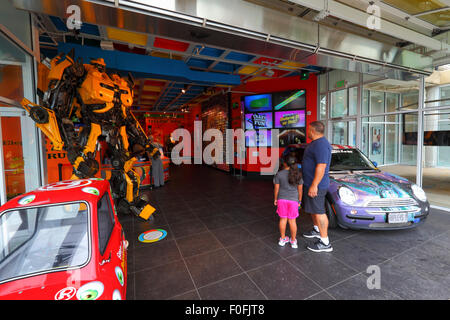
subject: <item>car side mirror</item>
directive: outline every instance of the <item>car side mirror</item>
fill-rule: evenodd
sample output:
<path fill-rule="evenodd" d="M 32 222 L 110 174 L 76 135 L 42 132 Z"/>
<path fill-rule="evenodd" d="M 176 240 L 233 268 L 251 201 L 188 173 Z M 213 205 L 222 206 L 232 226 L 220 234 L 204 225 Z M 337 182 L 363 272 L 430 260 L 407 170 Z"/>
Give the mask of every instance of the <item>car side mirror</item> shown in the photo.
<path fill-rule="evenodd" d="M 378 167 L 378 163 L 376 161 L 372 161 L 373 165 L 376 167 Z"/>

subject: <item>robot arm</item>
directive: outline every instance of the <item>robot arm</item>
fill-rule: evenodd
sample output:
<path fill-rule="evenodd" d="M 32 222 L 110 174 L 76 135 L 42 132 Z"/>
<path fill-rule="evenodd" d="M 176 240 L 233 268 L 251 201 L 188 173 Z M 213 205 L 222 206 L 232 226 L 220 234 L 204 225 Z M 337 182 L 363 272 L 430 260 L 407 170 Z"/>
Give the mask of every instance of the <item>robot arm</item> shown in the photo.
<path fill-rule="evenodd" d="M 156 156 L 156 155 L 160 154 L 159 149 L 150 141 L 142 128 L 130 110 L 127 109 L 127 130 L 128 138 L 130 142 L 132 153 L 140 153 L 144 151 L 148 152 L 150 157 Z"/>
<path fill-rule="evenodd" d="M 53 145 L 54 151 L 60 151 L 63 149 L 64 143 L 61 137 L 57 120 L 54 110 L 49 109 L 33 103 L 28 100 L 24 98 L 21 103 L 22 107 L 27 110 L 31 118 L 36 122 L 36 126 L 47 136 Z"/>
<path fill-rule="evenodd" d="M 27 110 L 30 116 L 36 123 L 36 124 L 52 143 L 55 150 L 60 150 L 65 149 L 69 152 L 78 146 L 77 138 L 72 121 L 70 119 L 78 105 L 75 100 L 77 86 L 79 79 L 84 76 L 85 72 L 82 64 L 73 60 L 74 54 L 72 50 L 70 53 L 64 56 L 62 53 L 51 60 L 50 65 L 51 67 L 48 74 L 49 88 L 44 94 L 42 98 L 43 105 L 37 105 L 24 98 L 21 103 L 24 109 Z"/>

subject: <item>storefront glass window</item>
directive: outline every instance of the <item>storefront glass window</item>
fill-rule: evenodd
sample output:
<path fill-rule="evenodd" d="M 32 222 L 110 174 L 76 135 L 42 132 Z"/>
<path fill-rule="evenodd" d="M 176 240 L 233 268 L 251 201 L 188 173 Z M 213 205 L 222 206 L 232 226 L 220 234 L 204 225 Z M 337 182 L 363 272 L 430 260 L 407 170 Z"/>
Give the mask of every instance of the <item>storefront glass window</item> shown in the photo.
<path fill-rule="evenodd" d="M 369 157 L 372 161 L 376 161 L 380 165 L 384 165 L 385 138 L 384 117 L 370 117 L 369 120 L 369 132 L 368 136 L 369 140 Z"/>
<path fill-rule="evenodd" d="M 19 48 L 3 36 L 0 34 L 0 96 L 19 102 L 25 97 L 32 99 L 33 94 L 32 85 L 32 59 Z"/>
<path fill-rule="evenodd" d="M 341 91 L 332 92 L 330 96 L 331 97 L 330 102 L 331 117 L 334 118 L 346 116 L 348 115 L 347 90 L 339 90 Z"/>
<path fill-rule="evenodd" d="M 375 91 L 371 91 L 370 94 L 370 114 L 376 114 L 383 113 L 385 112 L 384 107 L 385 100 L 384 99 L 384 92 Z"/>
<path fill-rule="evenodd" d="M 386 112 L 394 112 L 398 110 L 399 106 L 399 94 L 391 93 L 386 93 Z"/>
<path fill-rule="evenodd" d="M 417 109 L 418 107 L 418 103 L 419 95 L 418 91 L 414 91 L 412 92 L 407 92 L 402 94 L 402 109 Z"/>
<path fill-rule="evenodd" d="M 356 121 L 349 121 L 348 124 L 348 145 L 350 145 L 356 147 Z"/>
<path fill-rule="evenodd" d="M 353 88 L 349 88 L 349 115 L 355 115 L 357 114 L 358 100 L 358 87 L 351 87 Z"/>
<path fill-rule="evenodd" d="M 320 118 L 321 120 L 326 119 L 326 110 L 327 106 L 326 99 L 326 95 L 320 95 Z"/>
<path fill-rule="evenodd" d="M 329 125 L 330 142 L 337 144 L 357 145 L 356 136 L 360 137 L 358 144 L 360 150 L 379 166 L 381 170 L 406 178 L 412 182 L 421 184 L 427 194 L 431 204 L 449 207 L 450 169 L 450 84 L 439 87 L 432 83 L 425 84 L 424 103 L 423 132 L 418 132 L 418 120 L 419 92 L 421 84 L 419 79 L 406 81 L 383 79 L 379 81 L 363 81 L 371 78 L 364 75 L 362 83 L 355 89 L 347 85 L 347 89 L 330 88 L 329 114 L 326 120 Z M 419 147 L 417 143 L 422 133 L 424 140 L 422 161 L 423 167 L 418 171 L 418 155 Z M 361 113 L 357 112 L 358 89 L 361 89 Z M 422 172 L 422 177 L 417 177 L 417 172 Z M 330 78 L 330 85 L 337 79 Z M 356 128 L 360 128 L 360 133 L 356 132 Z M 388 115 L 384 113 L 393 113 Z"/>
<path fill-rule="evenodd" d="M 417 143 L 418 121 L 418 117 L 417 113 L 402 114 L 403 120 L 403 132 L 402 151 L 402 155 L 401 160 L 403 164 L 412 165 L 416 166 L 417 160 Z"/>
<path fill-rule="evenodd" d="M 386 136 L 386 146 L 385 164 L 393 164 L 398 163 L 398 157 L 399 135 L 399 128 L 398 115 L 390 115 L 386 117 L 386 124 L 385 128 Z"/>
<path fill-rule="evenodd" d="M 363 90 L 362 103 L 362 109 L 361 113 L 364 115 L 368 115 L 369 113 L 369 90 Z"/>
<path fill-rule="evenodd" d="M 440 87 L 440 95 L 441 99 L 450 99 L 450 86 Z M 446 105 L 450 105 L 450 100 L 446 101 L 443 101 L 442 104 Z"/>
<path fill-rule="evenodd" d="M 367 117 L 361 119 L 361 125 L 362 131 L 361 136 L 361 150 L 368 158 L 369 156 L 369 137 L 368 139 L 369 133 L 369 118 L 365 118 Z"/>
<path fill-rule="evenodd" d="M 334 144 L 343 145 L 347 145 L 348 143 L 348 123 L 343 121 L 339 121 L 341 122 L 332 122 L 332 143 Z"/>

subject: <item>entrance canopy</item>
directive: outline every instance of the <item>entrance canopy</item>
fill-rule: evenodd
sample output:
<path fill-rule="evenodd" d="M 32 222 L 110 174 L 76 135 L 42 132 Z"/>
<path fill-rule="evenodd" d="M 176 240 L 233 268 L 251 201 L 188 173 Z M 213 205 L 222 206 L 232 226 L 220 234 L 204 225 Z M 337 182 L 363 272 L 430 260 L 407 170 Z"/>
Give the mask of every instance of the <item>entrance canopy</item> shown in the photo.
<path fill-rule="evenodd" d="M 307 21 L 298 16 L 259 4 L 264 1 L 223 0 L 146 0 L 128 1 L 118 0 L 58 1 L 30 0 L 12 0 L 17 8 L 36 13 L 37 21 L 41 28 L 40 42 L 41 52 L 46 56 L 55 55 L 59 49 L 65 51 L 73 47 L 77 47 L 76 54 L 86 57 L 100 53 L 116 62 L 115 69 L 134 71 L 139 79 L 137 92 L 140 105 L 148 104 L 154 110 L 168 110 L 193 101 L 212 87 L 231 87 L 243 82 L 297 75 L 305 71 L 318 73 L 332 68 L 367 74 L 382 79 L 410 80 L 431 74 L 433 62 L 431 57 L 407 50 L 398 46 L 334 28 L 322 23 Z M 74 31 L 67 28 L 67 20 L 77 13 L 82 24 L 81 29 Z M 155 58 L 168 58 L 173 61 L 159 64 Z M 440 41 L 428 41 L 431 47 Z M 283 1 L 271 1 L 275 4 Z M 180 95 L 182 89 L 186 95 Z"/>

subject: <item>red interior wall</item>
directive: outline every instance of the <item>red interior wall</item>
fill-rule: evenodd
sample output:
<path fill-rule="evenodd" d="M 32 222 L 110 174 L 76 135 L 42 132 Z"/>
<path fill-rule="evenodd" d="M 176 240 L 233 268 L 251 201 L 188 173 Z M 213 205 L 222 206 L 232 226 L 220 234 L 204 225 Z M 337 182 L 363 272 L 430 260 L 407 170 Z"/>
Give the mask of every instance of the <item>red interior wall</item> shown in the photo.
<path fill-rule="evenodd" d="M 201 116 L 201 111 L 199 106 L 193 106 L 189 112 L 182 114 L 183 118 L 177 118 L 167 117 L 157 118 L 147 117 L 145 120 L 145 131 L 147 135 L 152 134 L 155 140 L 163 145 L 165 145 L 167 138 L 171 135 L 173 131 L 182 127 L 188 130 L 192 135 L 194 124 L 195 116 L 197 115 Z M 152 126 L 151 134 L 147 126 Z M 161 113 L 160 114 L 165 116 L 167 114 Z M 169 111 L 167 115 L 172 115 Z"/>
<path fill-rule="evenodd" d="M 194 137 L 193 130 L 194 132 L 194 122 L 197 116 L 199 121 L 201 121 L 201 105 L 192 105 L 189 112 L 183 114 L 184 118 L 146 118 L 145 130 L 148 136 L 150 133 L 147 126 L 152 125 L 152 130 L 151 134 L 153 135 L 155 141 L 165 146 L 167 139 L 173 132 L 173 131 L 182 127 L 189 131 L 192 140 L 191 143 L 191 155 L 193 155 L 194 145 L 193 137 Z M 183 156 L 188 156 L 188 154 L 183 154 Z"/>
<path fill-rule="evenodd" d="M 249 82 L 233 88 L 233 91 L 242 93 L 232 93 L 232 104 L 237 103 L 240 107 L 232 109 L 232 129 L 241 128 L 242 124 L 243 111 L 240 105 L 242 95 L 243 96 L 264 93 L 269 93 L 292 90 L 299 89 L 306 89 L 306 125 L 308 129 L 310 123 L 317 120 L 317 76 L 311 73 L 308 80 L 300 80 L 300 76 L 296 76 L 265 80 Z M 242 170 L 249 172 L 260 172 L 261 167 L 267 167 L 260 164 L 249 164 L 249 158 L 252 157 L 254 151 L 257 151 L 257 148 L 247 148 L 247 156 L 246 163 L 242 166 Z M 273 152 L 277 152 L 280 156 L 284 149 L 285 148 L 274 149 L 276 148 L 269 148 L 268 152 L 269 156 Z M 235 158 L 235 164 L 233 165 L 236 169 L 240 168 Z M 310 142 L 308 138 L 306 142 Z"/>

